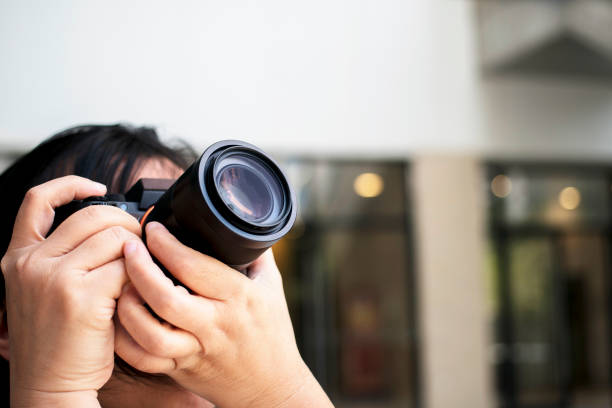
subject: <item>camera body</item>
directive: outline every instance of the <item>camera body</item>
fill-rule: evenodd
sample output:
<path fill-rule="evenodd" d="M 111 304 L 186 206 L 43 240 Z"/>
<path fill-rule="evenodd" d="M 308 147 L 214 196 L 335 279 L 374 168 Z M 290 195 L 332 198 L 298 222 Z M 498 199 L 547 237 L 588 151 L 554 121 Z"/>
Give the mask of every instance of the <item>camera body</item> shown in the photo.
<path fill-rule="evenodd" d="M 104 196 L 94 196 L 86 198 L 82 200 L 75 200 L 67 204 L 56 209 L 53 226 L 51 228 L 51 232 L 62 222 L 72 214 L 88 206 L 97 205 L 113 206 L 125 211 L 136 218 L 140 222 L 146 213 L 163 195 L 172 185 L 177 180 L 171 179 L 160 179 L 144 178 L 139 180 L 124 194 L 108 194 Z"/>
<path fill-rule="evenodd" d="M 111 194 L 101 197 L 90 197 L 83 200 L 76 200 L 57 209 L 52 230 L 74 212 L 91 205 L 110 205 L 124 210 L 139 220 L 143 228 L 143 238 L 146 242 L 144 226 L 151 221 L 159 221 L 182 243 L 198 251 L 216 258 L 234 268 L 243 271 L 262 253 L 286 234 L 294 224 L 297 213 L 294 195 L 285 175 L 275 161 L 255 146 L 241 141 L 228 140 L 212 144 L 177 180 L 163 179 L 141 179 L 125 194 Z"/>

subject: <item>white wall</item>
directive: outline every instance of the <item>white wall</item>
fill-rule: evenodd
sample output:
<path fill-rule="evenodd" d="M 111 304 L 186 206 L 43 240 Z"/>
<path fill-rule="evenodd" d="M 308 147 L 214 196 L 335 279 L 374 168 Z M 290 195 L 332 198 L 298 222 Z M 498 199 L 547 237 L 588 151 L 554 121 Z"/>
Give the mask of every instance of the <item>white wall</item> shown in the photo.
<path fill-rule="evenodd" d="M 199 146 L 220 138 L 243 138 L 282 150 L 367 150 L 385 141 L 398 145 L 427 142 L 425 118 L 429 112 L 432 62 L 428 56 L 431 33 L 429 0 L 335 1 L 238 0 L 234 1 L 66 1 L 4 0 L 0 8 L 0 145 L 27 147 L 54 131 L 79 122 L 111 122 L 121 120 L 160 125 L 169 133 L 187 137 Z"/>
<path fill-rule="evenodd" d="M 481 81 L 476 60 L 477 48 L 474 33 L 474 2 L 451 0 L 313 0 L 308 2 L 275 0 L 193 1 L 82 1 L 2 0 L 0 10 L 0 149 L 28 148 L 56 130 L 78 123 L 127 121 L 160 126 L 165 135 L 185 137 L 199 147 L 220 138 L 242 138 L 280 152 L 403 156 L 426 152 L 465 152 L 488 155 L 540 153 L 564 157 L 612 157 L 612 87 L 594 83 L 575 83 L 520 80 Z"/>
<path fill-rule="evenodd" d="M 490 156 L 504 156 L 534 159 L 559 158 L 577 160 L 593 159 L 604 162 L 612 160 L 612 82 L 608 85 L 588 80 L 565 83 L 551 79 L 545 81 L 532 78 L 508 78 L 486 82 L 481 88 L 484 133 L 487 137 L 484 150 Z"/>

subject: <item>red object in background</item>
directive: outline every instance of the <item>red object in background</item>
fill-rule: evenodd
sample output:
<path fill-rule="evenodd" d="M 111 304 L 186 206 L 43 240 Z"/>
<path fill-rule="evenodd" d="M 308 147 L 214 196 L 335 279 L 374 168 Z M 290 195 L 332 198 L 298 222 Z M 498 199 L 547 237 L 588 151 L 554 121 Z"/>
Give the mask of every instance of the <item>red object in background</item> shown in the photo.
<path fill-rule="evenodd" d="M 385 351 L 380 330 L 381 324 L 380 298 L 370 289 L 363 289 L 351 291 L 348 295 L 341 297 L 341 303 L 342 313 L 340 325 L 342 329 L 340 346 L 341 384 L 344 395 L 357 397 L 370 396 L 377 396 L 383 394 L 386 389 L 385 362 Z"/>

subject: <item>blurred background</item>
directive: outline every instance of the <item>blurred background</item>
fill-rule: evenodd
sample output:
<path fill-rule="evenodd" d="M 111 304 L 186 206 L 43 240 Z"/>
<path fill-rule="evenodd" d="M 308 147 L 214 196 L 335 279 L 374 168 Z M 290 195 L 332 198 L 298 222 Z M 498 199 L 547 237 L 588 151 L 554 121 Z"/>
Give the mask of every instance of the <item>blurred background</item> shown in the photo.
<path fill-rule="evenodd" d="M 292 0 L 162 1 L 0 0 L 0 162 L 2 167 L 52 133 L 77 124 L 125 122 L 156 126 L 166 139 L 183 138 L 200 150 L 218 139 L 237 138 L 259 145 L 280 159 L 298 193 L 302 213 L 293 232 L 276 246 L 299 345 L 305 360 L 338 407 L 509 407 L 611 408 L 612 404 L 612 2 L 605 0 L 346 0 L 297 2 Z"/>

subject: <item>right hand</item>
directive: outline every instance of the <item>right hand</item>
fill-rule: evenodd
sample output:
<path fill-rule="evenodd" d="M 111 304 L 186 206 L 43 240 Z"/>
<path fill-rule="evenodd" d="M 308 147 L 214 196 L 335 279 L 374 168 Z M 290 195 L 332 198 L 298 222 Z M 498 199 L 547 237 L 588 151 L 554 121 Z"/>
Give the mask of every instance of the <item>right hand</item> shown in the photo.
<path fill-rule="evenodd" d="M 127 279 L 121 249 L 127 240 L 139 239 L 141 227 L 134 217 L 117 208 L 104 206 L 90 206 L 71 215 L 47 237 L 54 218 L 54 208 L 76 199 L 105 194 L 105 186 L 77 176 L 66 176 L 43 184 L 28 191 L 18 213 L 9 247 L 0 263 L 6 284 L 11 376 L 11 406 L 33 406 L 45 401 L 71 400 L 73 406 L 84 406 L 84 400 L 78 398 L 92 396 L 96 406 L 95 394 L 111 376 L 114 364 L 114 329 L 113 318 L 116 302 Z"/>
<path fill-rule="evenodd" d="M 151 222 L 146 229 L 148 249 L 184 286 L 176 286 L 153 261 L 146 247 L 140 242 L 127 242 L 124 251 L 127 271 L 130 281 L 118 302 L 117 314 L 118 318 L 116 352 L 125 361 L 141 371 L 166 374 L 183 387 L 222 407 L 333 407 L 327 396 L 303 361 L 298 351 L 284 294 L 281 276 L 270 248 L 249 267 L 248 277 L 213 258 L 187 247 L 159 223 Z M 160 321 L 147 310 L 145 303 L 164 321 Z"/>

